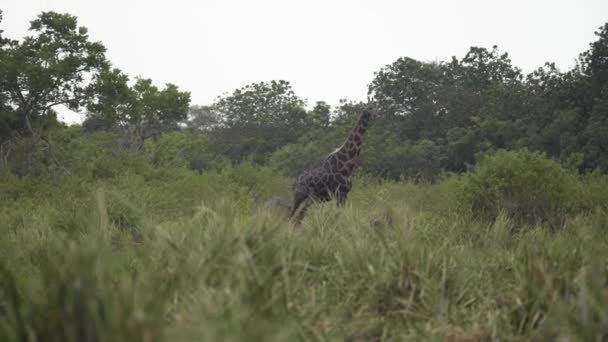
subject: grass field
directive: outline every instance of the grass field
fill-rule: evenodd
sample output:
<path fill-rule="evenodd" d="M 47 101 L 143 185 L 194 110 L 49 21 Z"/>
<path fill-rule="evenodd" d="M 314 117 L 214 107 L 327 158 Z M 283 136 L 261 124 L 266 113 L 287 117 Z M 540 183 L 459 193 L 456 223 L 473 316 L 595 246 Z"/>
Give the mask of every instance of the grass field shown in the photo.
<path fill-rule="evenodd" d="M 558 228 L 553 224 L 519 222 L 503 211 L 493 219 L 478 219 L 459 210 L 456 182 L 448 179 L 436 184 L 415 184 L 404 182 L 383 182 L 359 176 L 345 208 L 337 209 L 334 202 L 312 206 L 301 227 L 295 228 L 287 220 L 285 209 L 270 200 L 275 196 L 290 198 L 291 180 L 278 176 L 268 169 L 245 165 L 228 170 L 198 174 L 186 171 L 126 174 L 108 180 L 50 179 L 19 179 L 5 174 L 0 184 L 0 341 L 159 341 L 424 340 L 472 341 L 515 340 L 599 341 L 608 339 L 608 214 L 601 204 L 565 215 Z"/>

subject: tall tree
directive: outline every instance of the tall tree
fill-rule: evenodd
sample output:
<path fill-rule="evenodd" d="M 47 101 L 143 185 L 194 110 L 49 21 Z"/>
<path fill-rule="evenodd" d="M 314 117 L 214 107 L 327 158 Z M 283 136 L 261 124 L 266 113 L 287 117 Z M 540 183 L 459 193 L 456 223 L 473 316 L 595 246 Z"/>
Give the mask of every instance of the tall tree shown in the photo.
<path fill-rule="evenodd" d="M 324 101 L 317 101 L 315 105 L 312 110 L 307 113 L 307 118 L 310 123 L 315 127 L 320 128 L 326 128 L 329 126 L 331 118 L 331 106 Z"/>
<path fill-rule="evenodd" d="M 213 106 L 220 118 L 222 128 L 214 132 L 212 141 L 217 149 L 234 161 L 239 161 L 250 157 L 257 162 L 264 162 L 268 160 L 272 152 L 286 144 L 295 141 L 303 134 L 306 127 L 306 119 L 305 102 L 296 96 L 288 81 L 279 80 L 268 83 L 264 82 L 251 84 L 236 90 L 230 95 L 219 97 Z"/>
<path fill-rule="evenodd" d="M 205 132 L 209 131 L 218 127 L 220 123 L 221 119 L 218 112 L 215 110 L 214 106 L 196 105 L 192 105 L 189 110 L 187 126 L 191 129 L 198 131 Z"/>
<path fill-rule="evenodd" d="M 7 158 L 10 153 L 10 149 L 8 145 L 10 142 L 10 137 L 13 131 L 18 128 L 18 118 L 14 109 L 10 103 L 8 94 L 4 91 L 0 91 L 0 169 L 5 167 L 7 163 Z M 3 37 L 3 30 L 0 30 L 0 65 L 3 65 L 3 62 L 6 58 L 7 50 L 13 47 L 16 42 L 15 42 Z M 2 14 L 2 10 L 0 10 L 0 24 L 3 18 Z"/>
<path fill-rule="evenodd" d="M 86 27 L 78 26 L 76 17 L 70 15 L 53 12 L 44 12 L 31 22 L 30 29 L 33 33 L 19 42 L 1 38 L 0 71 L 0 99 L 3 108 L 0 113 L 3 122 L 8 121 L 15 127 L 12 132 L 31 137 L 27 150 L 27 162 L 31 164 L 31 152 L 35 144 L 44 138 L 45 129 L 57 119 L 53 108 L 58 105 L 64 105 L 73 110 L 79 109 L 88 98 L 87 90 L 90 84 L 89 80 L 107 65 L 104 46 L 98 42 L 90 42 Z"/>
<path fill-rule="evenodd" d="M 439 123 L 447 112 L 444 104 L 439 101 L 439 93 L 442 87 L 443 77 L 443 65 L 438 63 L 424 63 L 407 57 L 399 59 L 392 64 L 388 65 L 375 74 L 375 78 L 369 86 L 369 91 L 375 98 L 384 116 L 393 117 L 400 130 L 400 139 L 418 139 L 425 138 L 434 139 L 438 133 Z"/>
<path fill-rule="evenodd" d="M 589 49 L 581 55 L 580 61 L 581 61 L 582 72 L 591 79 L 592 94 L 594 97 L 600 97 L 603 91 L 608 85 L 608 23 L 606 23 L 594 34 L 599 38 L 595 42 L 591 43 Z"/>
<path fill-rule="evenodd" d="M 114 68 L 100 73 L 96 78 L 92 90 L 97 95 L 95 101 L 91 101 L 88 106 L 91 118 L 99 117 L 123 129 L 135 141 L 131 141 L 136 152 L 141 147 L 146 139 L 157 136 L 161 133 L 176 129 L 179 122 L 187 118 L 190 100 L 190 92 L 181 92 L 176 85 L 168 84 L 162 90 L 152 84 L 150 79 L 138 78 L 133 86 L 128 86 L 129 78 L 118 69 Z"/>
<path fill-rule="evenodd" d="M 33 134 L 37 122 L 43 121 L 53 107 L 63 104 L 72 109 L 77 109 L 87 101 L 87 89 L 91 78 L 107 65 L 104 46 L 98 42 L 90 42 L 86 27 L 78 26 L 76 17 L 66 14 L 51 12 L 44 12 L 31 22 L 30 30 L 33 31 L 33 35 L 25 37 L 22 42 L 13 42 L 2 51 L 0 73 L 0 92 L 16 110 L 23 128 Z"/>
<path fill-rule="evenodd" d="M 576 83 L 578 91 L 576 96 L 579 112 L 583 119 L 587 120 L 582 136 L 584 141 L 583 146 L 585 157 L 585 169 L 599 168 L 604 172 L 608 172 L 608 159 L 605 155 L 608 151 L 608 111 L 608 22 L 595 33 L 598 39 L 590 44 L 589 49 L 580 56 L 577 82 Z"/>

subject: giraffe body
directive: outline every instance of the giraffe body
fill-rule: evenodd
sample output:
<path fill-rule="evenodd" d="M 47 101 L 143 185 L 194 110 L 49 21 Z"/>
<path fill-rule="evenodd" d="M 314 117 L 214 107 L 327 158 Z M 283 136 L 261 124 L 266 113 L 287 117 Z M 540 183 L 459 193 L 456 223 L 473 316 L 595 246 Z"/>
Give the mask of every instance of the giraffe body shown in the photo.
<path fill-rule="evenodd" d="M 365 134 L 372 118 L 376 115 L 375 110 L 369 105 L 359 116 L 357 123 L 348 138 L 342 146 L 332 153 L 316 167 L 302 172 L 297 178 L 294 185 L 294 200 L 290 213 L 290 217 L 295 218 L 296 224 L 300 222 L 304 215 L 307 208 L 315 201 L 328 201 L 335 197 L 339 206 L 344 204 L 348 195 L 352 188 L 352 183 L 351 179 L 353 172 L 359 161 L 359 156 L 363 143 Z"/>

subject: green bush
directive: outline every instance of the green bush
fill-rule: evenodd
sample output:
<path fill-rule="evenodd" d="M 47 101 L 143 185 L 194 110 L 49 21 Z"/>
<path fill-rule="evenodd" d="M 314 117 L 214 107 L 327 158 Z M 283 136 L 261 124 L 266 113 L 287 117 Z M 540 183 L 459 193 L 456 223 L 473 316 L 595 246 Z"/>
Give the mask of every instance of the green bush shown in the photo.
<path fill-rule="evenodd" d="M 120 143 L 120 134 L 113 132 L 97 132 L 89 134 L 73 134 L 69 136 L 55 136 L 53 143 L 60 147 L 59 152 L 59 157 L 66 168 L 75 175 L 88 177 L 96 179 L 109 179 L 123 173 L 137 164 L 138 161 L 130 154 L 128 150 L 122 147 Z"/>
<path fill-rule="evenodd" d="M 577 177 L 561 167 L 559 163 L 546 157 L 544 153 L 532 152 L 526 150 L 512 151 L 500 150 L 496 154 L 483 158 L 474 171 L 463 176 L 460 180 L 458 203 L 459 208 L 470 212 L 476 218 L 495 219 L 502 211 L 517 222 L 522 223 L 534 223 L 538 221 L 560 222 L 562 217 L 580 205 L 577 200 L 577 195 L 579 191 Z"/>
<path fill-rule="evenodd" d="M 136 201 L 126 196 L 122 192 L 115 190 L 107 192 L 104 197 L 107 199 L 107 213 L 109 221 L 116 227 L 122 230 L 135 232 L 141 226 L 142 218 L 145 214 L 143 213 L 142 209 L 138 207 Z"/>
<path fill-rule="evenodd" d="M 434 181 L 441 172 L 439 156 L 439 148 L 435 143 L 429 140 L 422 140 L 416 143 L 408 141 L 402 143 L 398 143 L 394 140 L 388 139 L 383 143 L 370 144 L 362 153 L 362 168 L 363 172 L 389 179 L 397 180 L 405 178 L 420 181 Z"/>
<path fill-rule="evenodd" d="M 96 341 L 353 340 L 598 340 L 608 332 L 608 322 L 604 308 L 608 305 L 606 264 L 607 256 L 606 176 L 595 174 L 574 181 L 575 190 L 568 194 L 576 207 L 594 210 L 583 214 L 573 213 L 559 231 L 552 232 L 544 225 L 513 231 L 518 225 L 503 213 L 492 223 L 471 220 L 454 212 L 451 206 L 464 183 L 480 175 L 447 178 L 433 184 L 382 181 L 369 175 L 358 176 L 346 206 L 338 208 L 334 203 L 318 203 L 311 207 L 300 227 L 291 226 L 282 212 L 263 209 L 266 198 L 289 192 L 291 180 L 250 162 L 200 173 L 182 169 L 157 169 L 154 176 L 129 171 L 104 180 L 87 177 L 18 177 L 5 173 L 0 176 L 0 341 Z"/>
<path fill-rule="evenodd" d="M 296 176 L 304 170 L 317 166 L 331 153 L 341 146 L 342 142 L 334 141 L 333 137 L 324 138 L 320 136 L 307 136 L 306 139 L 302 139 L 296 143 L 288 144 L 280 148 L 272 154 L 269 163 L 271 167 L 279 171 L 286 176 Z"/>

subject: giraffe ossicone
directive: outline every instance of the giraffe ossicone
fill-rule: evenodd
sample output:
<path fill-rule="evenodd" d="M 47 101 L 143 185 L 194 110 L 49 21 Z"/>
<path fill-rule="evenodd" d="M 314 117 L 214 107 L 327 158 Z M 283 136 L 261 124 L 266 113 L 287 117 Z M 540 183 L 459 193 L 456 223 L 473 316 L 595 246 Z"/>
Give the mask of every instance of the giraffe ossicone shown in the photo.
<path fill-rule="evenodd" d="M 297 178 L 294 184 L 294 200 L 289 215 L 296 224 L 300 223 L 308 207 L 315 201 L 328 201 L 335 197 L 339 206 L 343 205 L 352 187 L 351 177 L 355 168 L 358 164 L 360 152 L 364 142 L 365 134 L 373 118 L 377 116 L 377 110 L 373 104 L 368 104 L 366 108 L 360 113 L 356 124 L 345 142 L 337 149 L 326 157 L 319 166 L 302 172 Z"/>

